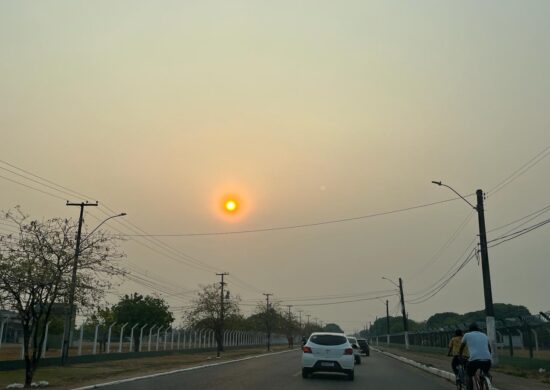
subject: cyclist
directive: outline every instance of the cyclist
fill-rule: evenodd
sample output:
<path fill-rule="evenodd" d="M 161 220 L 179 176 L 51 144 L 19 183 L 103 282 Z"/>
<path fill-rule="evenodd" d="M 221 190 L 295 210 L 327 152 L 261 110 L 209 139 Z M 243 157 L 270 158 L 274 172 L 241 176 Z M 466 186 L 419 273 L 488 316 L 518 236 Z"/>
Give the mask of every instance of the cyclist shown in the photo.
<path fill-rule="evenodd" d="M 491 367 L 491 350 L 488 338 L 484 333 L 482 333 L 476 323 L 474 323 L 469 327 L 469 331 L 463 336 L 459 354 L 463 356 L 464 349 L 468 346 L 469 354 L 469 360 L 466 368 L 466 372 L 468 379 L 468 390 L 473 388 L 472 378 L 477 370 L 481 369 L 484 373 L 488 374 Z"/>
<path fill-rule="evenodd" d="M 463 363 L 467 360 L 462 359 L 460 355 L 460 348 L 462 343 L 463 333 L 461 329 L 456 329 L 454 336 L 450 339 L 449 346 L 448 355 L 453 357 L 451 364 L 453 372 L 458 376 L 458 368 L 459 364 Z M 463 352 L 465 356 L 468 356 L 467 346 Z"/>

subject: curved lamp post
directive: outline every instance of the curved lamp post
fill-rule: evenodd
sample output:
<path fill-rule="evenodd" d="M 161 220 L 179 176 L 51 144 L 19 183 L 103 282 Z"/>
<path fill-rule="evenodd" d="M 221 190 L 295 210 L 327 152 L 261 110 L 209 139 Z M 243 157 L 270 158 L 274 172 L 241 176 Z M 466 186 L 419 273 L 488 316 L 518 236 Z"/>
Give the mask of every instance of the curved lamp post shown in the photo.
<path fill-rule="evenodd" d="M 481 256 L 482 272 L 484 291 L 485 308 L 486 318 L 487 333 L 493 354 L 493 361 L 496 365 L 498 363 L 498 359 L 496 347 L 496 332 L 491 284 L 487 242 L 484 213 L 483 196 L 483 191 L 480 189 L 476 190 L 477 205 L 475 206 L 459 193 L 450 186 L 445 184 L 440 181 L 431 181 L 435 185 L 447 187 L 456 194 L 478 213 L 478 218 Z"/>

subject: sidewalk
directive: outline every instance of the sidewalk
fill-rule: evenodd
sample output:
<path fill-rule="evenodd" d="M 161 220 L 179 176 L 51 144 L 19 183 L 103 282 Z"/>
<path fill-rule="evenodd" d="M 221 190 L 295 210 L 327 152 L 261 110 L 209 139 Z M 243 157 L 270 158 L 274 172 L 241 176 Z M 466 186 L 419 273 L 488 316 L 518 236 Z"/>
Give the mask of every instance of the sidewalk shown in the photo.
<path fill-rule="evenodd" d="M 538 379 L 525 378 L 506 374 L 497 370 L 491 370 L 493 379 L 493 385 L 500 390 L 550 390 L 550 382 L 545 383 Z M 416 362 L 445 371 L 452 372 L 450 366 L 451 358 L 445 355 L 441 356 L 423 352 L 407 351 L 398 347 L 377 346 L 373 345 L 372 347 L 384 352 L 387 352 L 410 359 Z"/>

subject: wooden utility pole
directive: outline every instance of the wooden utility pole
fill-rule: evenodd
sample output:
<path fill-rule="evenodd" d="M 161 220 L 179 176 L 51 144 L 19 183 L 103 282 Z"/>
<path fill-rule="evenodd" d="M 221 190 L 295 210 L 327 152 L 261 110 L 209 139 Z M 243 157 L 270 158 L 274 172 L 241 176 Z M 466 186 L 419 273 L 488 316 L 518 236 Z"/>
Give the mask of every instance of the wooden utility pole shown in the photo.
<path fill-rule="evenodd" d="M 264 296 L 266 296 L 266 320 L 267 340 L 267 351 L 270 351 L 271 345 L 271 337 L 270 316 L 270 310 L 269 297 L 274 294 L 270 293 L 263 293 Z"/>
<path fill-rule="evenodd" d="M 66 206 L 76 206 L 80 207 L 80 213 L 76 241 L 76 246 L 71 279 L 71 283 L 69 289 L 68 305 L 66 312 L 64 327 L 64 331 L 62 349 L 61 364 L 66 366 L 69 354 L 69 349 L 72 327 L 72 320 L 75 315 L 74 305 L 76 285 L 78 262 L 80 251 L 81 235 L 84 211 L 84 207 L 91 206 L 98 206 L 98 202 L 90 203 L 88 201 L 79 203 L 71 203 L 67 201 Z"/>
<path fill-rule="evenodd" d="M 217 357 L 220 357 L 220 353 L 224 350 L 223 342 L 224 342 L 224 298 L 225 297 L 224 292 L 224 287 L 227 283 L 224 282 L 224 276 L 228 276 L 229 274 L 225 272 L 221 273 L 216 273 L 216 275 L 221 277 L 220 286 L 220 314 L 218 331 L 219 333 L 218 337 L 217 350 Z"/>

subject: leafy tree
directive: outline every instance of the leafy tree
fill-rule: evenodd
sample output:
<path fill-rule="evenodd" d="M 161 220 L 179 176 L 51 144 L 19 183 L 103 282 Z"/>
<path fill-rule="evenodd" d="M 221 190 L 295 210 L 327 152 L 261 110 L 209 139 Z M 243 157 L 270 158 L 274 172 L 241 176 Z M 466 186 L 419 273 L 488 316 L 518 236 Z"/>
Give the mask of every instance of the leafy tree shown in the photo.
<path fill-rule="evenodd" d="M 230 299 L 228 293 L 224 298 L 223 310 L 224 312 L 224 322 L 222 325 L 221 316 L 221 308 L 222 310 L 220 286 L 216 283 L 210 285 L 202 286 L 193 301 L 192 307 L 185 312 L 184 319 L 190 327 L 209 329 L 214 330 L 218 351 L 223 351 L 222 327 L 228 328 L 242 320 L 239 307 L 240 298 L 237 296 Z"/>
<path fill-rule="evenodd" d="M 444 327 L 451 326 L 455 326 L 462 322 L 462 315 L 452 312 L 444 312 L 442 313 L 438 313 L 429 317 L 426 323 L 426 326 L 431 329 L 438 329 Z"/>
<path fill-rule="evenodd" d="M 111 309 L 112 317 L 112 321 L 116 321 L 120 325 L 126 323 L 134 325 L 138 323 L 142 325 L 148 324 L 149 326 L 156 325 L 160 327 L 165 327 L 169 325 L 174 321 L 174 317 L 167 304 L 162 298 L 147 295 L 145 296 L 135 293 L 131 295 L 126 295 L 115 305 Z M 139 350 L 139 334 L 135 331 L 133 344 L 135 352 Z"/>
<path fill-rule="evenodd" d="M 380 317 L 373 323 L 368 332 L 372 335 L 383 335 L 387 334 L 387 323 L 386 317 Z M 395 317 L 390 317 L 390 333 L 399 333 L 404 331 L 403 324 L 403 316 Z M 409 331 L 414 331 L 420 329 L 422 326 L 422 324 L 410 319 L 409 318 L 407 323 Z"/>
<path fill-rule="evenodd" d="M 31 220 L 17 208 L 4 214 L 4 219 L 16 227 L 17 232 L 0 238 L 0 305 L 15 309 L 21 322 L 23 333 L 23 351 L 25 363 L 25 386 L 30 387 L 32 379 L 40 361 L 46 326 L 51 317 L 53 304 L 68 302 L 76 242 L 77 223 L 71 220 L 56 218 L 43 221 Z M 119 274 L 115 261 L 123 255 L 117 250 L 115 238 L 98 230 L 88 237 L 85 226 L 81 244 L 75 294 L 75 304 L 79 304 L 82 308 L 93 307 L 100 299 L 111 284 L 109 275 Z"/>
<path fill-rule="evenodd" d="M 435 329 L 446 327 L 452 327 L 457 326 L 460 324 L 464 324 L 468 325 L 474 322 L 484 322 L 486 317 L 484 309 L 465 313 L 461 315 L 456 313 L 450 312 L 436 313 L 427 320 L 426 325 L 428 328 Z M 499 303 L 494 304 L 495 319 L 514 318 L 531 315 L 529 311 L 525 306 Z"/>
<path fill-rule="evenodd" d="M 324 331 L 328 332 L 343 333 L 344 333 L 340 326 L 334 323 L 329 323 L 324 327 Z"/>

